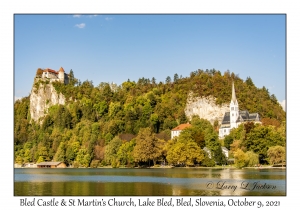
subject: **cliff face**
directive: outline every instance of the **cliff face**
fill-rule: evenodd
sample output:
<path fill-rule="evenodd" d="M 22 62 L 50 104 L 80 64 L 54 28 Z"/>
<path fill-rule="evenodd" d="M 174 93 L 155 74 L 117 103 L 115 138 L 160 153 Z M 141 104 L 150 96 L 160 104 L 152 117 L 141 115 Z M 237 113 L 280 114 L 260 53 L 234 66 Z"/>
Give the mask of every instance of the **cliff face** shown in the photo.
<path fill-rule="evenodd" d="M 40 118 L 45 116 L 48 112 L 48 108 L 52 106 L 57 104 L 61 104 L 64 105 L 65 103 L 65 98 L 63 94 L 58 94 L 55 89 L 51 83 L 44 83 L 40 81 L 44 81 L 41 79 L 35 79 L 33 87 L 31 91 L 30 98 L 30 109 L 31 119 L 35 121 L 36 121 Z"/>
<path fill-rule="evenodd" d="M 230 111 L 229 107 L 229 103 L 227 104 L 223 104 L 220 106 L 215 103 L 216 99 L 212 97 L 192 97 L 191 93 L 188 98 L 185 110 L 186 117 L 187 116 L 190 120 L 193 115 L 197 115 L 201 118 L 205 119 L 209 121 L 213 124 L 215 120 L 218 120 L 219 124 L 220 124 L 222 120 L 225 113 L 226 112 Z"/>

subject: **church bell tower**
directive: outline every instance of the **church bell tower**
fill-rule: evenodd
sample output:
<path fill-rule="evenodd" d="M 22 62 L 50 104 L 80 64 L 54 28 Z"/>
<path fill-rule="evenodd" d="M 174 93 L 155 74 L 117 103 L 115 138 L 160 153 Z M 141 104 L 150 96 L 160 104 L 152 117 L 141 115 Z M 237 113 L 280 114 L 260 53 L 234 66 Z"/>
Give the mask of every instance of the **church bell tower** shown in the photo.
<path fill-rule="evenodd" d="M 232 97 L 230 105 L 230 128 L 233 129 L 231 128 L 235 128 L 237 127 L 237 123 L 236 122 L 239 114 L 239 110 L 238 103 L 236 97 L 234 85 L 234 82 L 232 82 Z"/>

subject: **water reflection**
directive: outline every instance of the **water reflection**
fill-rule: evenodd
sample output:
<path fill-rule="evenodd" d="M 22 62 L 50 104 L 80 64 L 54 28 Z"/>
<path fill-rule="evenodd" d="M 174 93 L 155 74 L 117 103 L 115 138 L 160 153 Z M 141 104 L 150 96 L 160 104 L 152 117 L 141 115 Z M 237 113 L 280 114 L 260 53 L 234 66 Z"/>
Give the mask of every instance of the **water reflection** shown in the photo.
<path fill-rule="evenodd" d="M 142 196 L 157 195 L 155 196 L 163 195 L 168 196 L 172 195 L 185 196 L 208 195 L 212 196 L 217 195 L 286 195 L 286 185 L 286 169 L 265 169 L 261 170 L 255 169 L 221 169 L 191 168 L 187 169 L 183 168 L 176 168 L 174 169 L 15 169 L 15 184 L 14 189 L 15 195 L 64 195 L 68 196 L 75 195 L 103 195 L 116 196 L 137 195 Z M 248 182 L 247 189 L 242 189 L 241 187 L 244 182 Z M 269 186 L 275 186 L 275 189 L 265 189 Z"/>

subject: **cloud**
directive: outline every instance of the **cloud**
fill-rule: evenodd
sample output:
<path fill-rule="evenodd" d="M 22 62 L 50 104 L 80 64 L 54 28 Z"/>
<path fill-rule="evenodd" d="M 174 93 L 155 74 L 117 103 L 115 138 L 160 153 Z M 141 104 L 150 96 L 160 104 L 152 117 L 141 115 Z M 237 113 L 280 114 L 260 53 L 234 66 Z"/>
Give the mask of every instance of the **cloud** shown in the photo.
<path fill-rule="evenodd" d="M 105 20 L 108 21 L 113 20 L 113 18 L 111 17 L 106 17 Z"/>
<path fill-rule="evenodd" d="M 92 15 L 73 15 L 74 19 L 75 18 L 87 17 L 90 18 L 97 17 L 99 15 L 94 14 Z"/>
<path fill-rule="evenodd" d="M 280 101 L 280 104 L 285 112 L 286 110 L 286 101 L 284 99 L 281 103 Z"/>
<path fill-rule="evenodd" d="M 85 23 L 79 23 L 81 24 L 76 24 L 75 27 L 77 27 L 81 29 L 85 27 Z"/>

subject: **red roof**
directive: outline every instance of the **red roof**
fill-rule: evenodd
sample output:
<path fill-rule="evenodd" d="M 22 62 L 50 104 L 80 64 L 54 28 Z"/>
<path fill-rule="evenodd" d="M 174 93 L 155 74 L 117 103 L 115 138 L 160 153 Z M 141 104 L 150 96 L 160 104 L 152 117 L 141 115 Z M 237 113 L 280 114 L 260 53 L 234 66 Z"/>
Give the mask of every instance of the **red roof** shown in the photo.
<path fill-rule="evenodd" d="M 60 73 L 61 71 L 64 72 L 64 69 L 61 67 L 59 70 Z"/>
<path fill-rule="evenodd" d="M 57 74 L 59 73 L 54 70 L 48 68 L 43 71 L 47 72 L 51 72 Z"/>
<path fill-rule="evenodd" d="M 191 126 L 191 124 L 187 123 L 189 124 L 181 124 L 176 127 L 173 129 L 171 130 L 173 131 L 178 130 L 182 130 L 186 128 Z"/>

